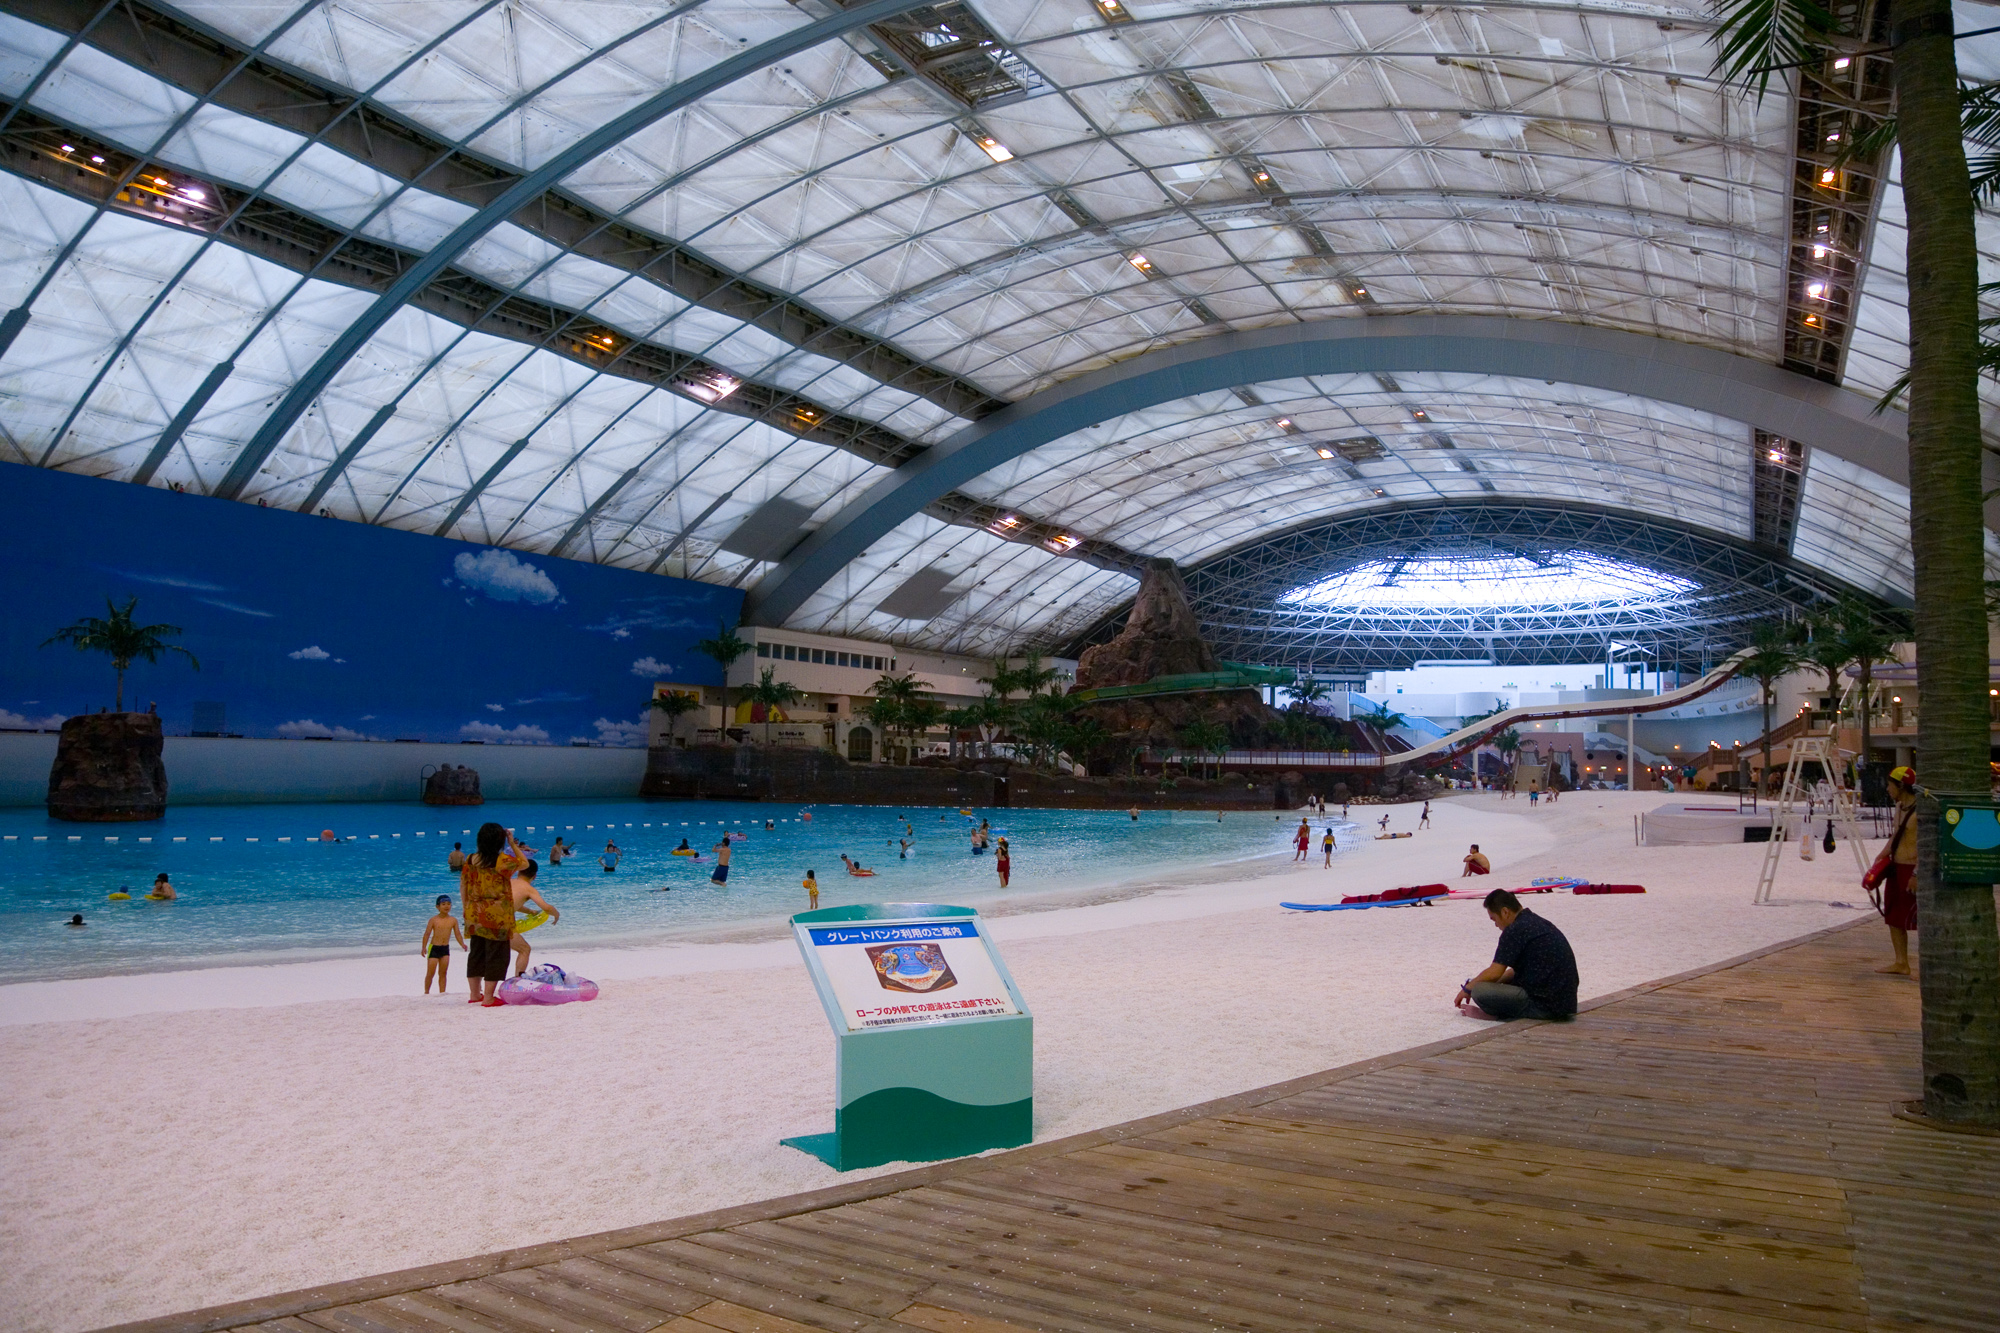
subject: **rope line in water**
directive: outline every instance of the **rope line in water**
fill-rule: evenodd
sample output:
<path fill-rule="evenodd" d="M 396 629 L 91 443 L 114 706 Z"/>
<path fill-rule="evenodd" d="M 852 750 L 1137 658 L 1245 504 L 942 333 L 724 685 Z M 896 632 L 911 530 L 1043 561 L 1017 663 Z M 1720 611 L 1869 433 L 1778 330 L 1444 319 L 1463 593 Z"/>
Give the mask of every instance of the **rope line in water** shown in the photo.
<path fill-rule="evenodd" d="M 231 841 L 227 837 L 218 835 L 173 835 L 167 840 L 176 843 L 197 841 L 204 837 L 211 843 Z M 25 835 L 0 835 L 0 842 L 10 843 L 26 840 L 34 842 L 51 841 L 55 835 Z M 380 834 L 342 836 L 332 841 L 349 842 L 382 839 Z M 559 832 L 556 825 L 526 826 L 520 831 L 530 833 L 536 832 L 538 827 L 549 833 Z M 305 843 L 320 843 L 328 841 L 317 835 L 307 835 L 296 840 Z M 84 835 L 62 835 L 62 840 L 71 843 L 84 842 Z M 120 843 L 123 835 L 102 835 L 102 841 L 109 843 Z M 241 837 L 242 842 L 255 843 L 266 840 L 261 835 Z M 742 825 L 744 820 L 723 821 L 719 819 L 714 823 L 719 827 L 729 824 Z M 138 843 L 153 843 L 157 839 L 152 836 L 135 836 Z M 271 840 L 288 844 L 296 839 L 289 836 L 278 836 Z M 658 827 L 665 829 L 675 826 L 671 821 L 661 821 Z M 428 831 L 417 831 L 411 837 L 420 838 L 428 837 Z M 563 825 L 560 832 L 575 831 L 575 825 Z M 438 830 L 435 836 L 444 837 L 453 836 L 446 830 Z M 622 825 L 607 822 L 606 830 L 615 830 Z M 404 834 L 393 833 L 387 836 L 392 840 L 402 839 Z M 474 830 L 466 829 L 458 836 L 471 837 Z M 794 822 L 790 817 L 773 821 L 780 824 Z M 655 825 L 649 821 L 637 826 L 650 829 Z M 690 827 L 689 821 L 680 821 L 678 827 Z M 585 830 L 595 830 L 595 824 L 585 824 Z M 634 823 L 623 823 L 622 828 L 634 828 Z M 702 820 L 695 823 L 705 825 L 710 821 Z"/>

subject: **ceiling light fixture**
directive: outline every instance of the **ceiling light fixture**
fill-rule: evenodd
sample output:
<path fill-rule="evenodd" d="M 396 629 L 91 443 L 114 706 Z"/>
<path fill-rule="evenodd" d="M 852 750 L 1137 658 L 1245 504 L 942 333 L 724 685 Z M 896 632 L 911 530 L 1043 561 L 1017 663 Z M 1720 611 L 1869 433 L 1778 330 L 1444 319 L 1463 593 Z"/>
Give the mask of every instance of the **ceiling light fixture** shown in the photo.
<path fill-rule="evenodd" d="M 75 151 L 72 145 L 68 144 L 64 144 L 60 145 L 60 152 L 67 154 Z"/>
<path fill-rule="evenodd" d="M 1080 538 L 1067 534 L 1060 534 L 1049 539 L 1047 545 L 1057 553 L 1065 553 L 1080 544 Z"/>
<path fill-rule="evenodd" d="M 1775 462 L 1783 462 L 1783 453 L 1779 450 L 1774 449 L 1767 452 L 1770 461 Z"/>
<path fill-rule="evenodd" d="M 1002 143 L 989 135 L 980 135 L 975 138 L 975 143 L 996 163 L 1003 163 L 1013 160 L 1014 154 Z"/>
<path fill-rule="evenodd" d="M 1842 57 L 1835 60 L 1833 67 L 1835 71 L 1845 71 L 1851 66 L 1851 59 L 1846 57 Z"/>
<path fill-rule="evenodd" d="M 1812 281 L 1806 285 L 1805 292 L 1808 298 L 1821 299 L 1825 297 L 1827 290 L 1827 284 L 1823 281 Z"/>
<path fill-rule="evenodd" d="M 737 377 L 718 370 L 707 370 L 691 377 L 681 383 L 681 388 L 691 396 L 710 404 L 719 402 L 729 397 L 741 387 L 742 381 Z"/>
<path fill-rule="evenodd" d="M 1143 273 L 1150 274 L 1153 266 L 1150 260 L 1140 252 L 1128 256 L 1128 262 L 1134 267 Z"/>
<path fill-rule="evenodd" d="M 1815 244 L 1812 249 L 1812 257 L 1816 260 L 1824 260 L 1829 255 L 1830 251 L 1828 246 Z"/>
<path fill-rule="evenodd" d="M 1429 420 L 1427 412 L 1424 409 L 1416 408 L 1411 411 L 1412 418 L 1419 422 L 1425 422 Z"/>
<path fill-rule="evenodd" d="M 1837 179 L 1837 173 L 1835 169 L 1828 168 L 1822 170 L 1819 177 L 1820 184 L 1825 185 L 1831 185 L 1835 183 Z"/>
<path fill-rule="evenodd" d="M 1316 452 L 1319 458 L 1323 460 L 1331 460 L 1336 456 L 1334 451 L 1323 446 L 1317 448 Z"/>
<path fill-rule="evenodd" d="M 1278 428 L 1282 430 L 1288 430 L 1293 424 L 1292 420 L 1288 417 L 1280 417 L 1275 423 Z"/>
<path fill-rule="evenodd" d="M 91 162 L 97 165 L 103 165 L 106 159 L 101 155 L 92 155 Z"/>

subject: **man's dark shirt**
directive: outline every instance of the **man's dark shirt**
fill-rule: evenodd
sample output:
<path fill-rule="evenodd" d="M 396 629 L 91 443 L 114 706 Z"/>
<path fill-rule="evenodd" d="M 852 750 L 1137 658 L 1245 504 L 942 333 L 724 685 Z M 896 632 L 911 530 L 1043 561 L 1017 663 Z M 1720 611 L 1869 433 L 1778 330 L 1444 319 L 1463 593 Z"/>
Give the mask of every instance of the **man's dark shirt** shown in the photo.
<path fill-rule="evenodd" d="M 1560 929 L 1525 907 L 1501 933 L 1493 962 L 1513 968 L 1512 984 L 1520 986 L 1539 1007 L 1555 1017 L 1568 1017 L 1576 1013 L 1579 978 L 1574 955 Z"/>

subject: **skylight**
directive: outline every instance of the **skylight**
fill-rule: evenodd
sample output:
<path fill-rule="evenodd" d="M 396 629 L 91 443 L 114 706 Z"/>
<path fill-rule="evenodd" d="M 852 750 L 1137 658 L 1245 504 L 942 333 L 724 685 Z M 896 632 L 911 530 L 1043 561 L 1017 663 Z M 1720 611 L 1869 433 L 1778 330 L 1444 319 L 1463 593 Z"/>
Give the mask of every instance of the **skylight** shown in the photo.
<path fill-rule="evenodd" d="M 1543 553 L 1532 559 L 1523 554 L 1376 560 L 1282 595 L 1279 604 L 1298 608 L 1428 610 L 1510 607 L 1580 607 L 1593 605 L 1672 602 L 1697 594 L 1699 586 L 1692 581 L 1584 551 Z"/>

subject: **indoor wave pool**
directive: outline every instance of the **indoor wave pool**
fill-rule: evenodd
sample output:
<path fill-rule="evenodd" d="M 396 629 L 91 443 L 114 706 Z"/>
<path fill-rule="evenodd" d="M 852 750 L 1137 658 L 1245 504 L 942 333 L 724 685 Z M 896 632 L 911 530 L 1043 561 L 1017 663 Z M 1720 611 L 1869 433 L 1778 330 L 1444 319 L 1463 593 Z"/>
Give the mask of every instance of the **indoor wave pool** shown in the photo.
<path fill-rule="evenodd" d="M 991 854 L 972 855 L 969 832 L 980 817 L 1010 838 L 1013 895 L 1103 886 L 1178 869 L 1288 853 L 1297 816 L 1260 812 L 1144 811 L 1136 822 L 1120 811 L 958 809 L 590 800 L 493 802 L 469 809 L 394 803 L 177 807 L 153 824 L 87 825 L 52 821 L 36 810 L 0 810 L 0 982 L 415 950 L 436 895 L 458 889 L 446 859 L 455 841 L 471 849 L 478 824 L 496 820 L 543 854 L 538 887 L 563 915 L 534 936 L 537 947 L 644 945 L 805 910 L 804 875 L 816 870 L 822 907 L 865 901 L 947 901 L 978 905 L 1001 896 Z M 710 884 L 714 845 L 725 832 L 739 833 L 726 887 Z M 156 903 L 142 897 L 161 870 L 169 874 L 180 898 Z M 574 859 L 551 867 L 545 852 L 557 835 L 578 848 Z M 1336 819 L 1314 819 L 1314 846 L 1329 821 L 1346 847 L 1355 826 Z M 842 852 L 879 873 L 871 879 L 846 875 Z M 622 850 L 614 873 L 598 864 L 608 839 Z M 685 838 L 702 861 L 671 854 Z M 86 930 L 65 925 L 74 912 L 85 915 Z M 909 859 L 898 858 L 902 838 L 911 839 Z M 129 888 L 128 902 L 107 896 Z"/>

